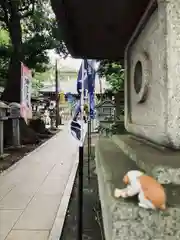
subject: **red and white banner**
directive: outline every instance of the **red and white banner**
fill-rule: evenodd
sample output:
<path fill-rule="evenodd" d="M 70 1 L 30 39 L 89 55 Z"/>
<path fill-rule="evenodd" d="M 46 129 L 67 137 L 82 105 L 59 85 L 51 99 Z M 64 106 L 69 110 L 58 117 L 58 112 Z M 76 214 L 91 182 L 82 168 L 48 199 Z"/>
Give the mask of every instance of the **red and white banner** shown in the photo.
<path fill-rule="evenodd" d="M 32 110 L 31 101 L 32 83 L 32 75 L 31 70 L 22 63 L 21 66 L 21 115 L 25 120 L 27 124 L 29 118 L 30 120 L 32 117 Z"/>

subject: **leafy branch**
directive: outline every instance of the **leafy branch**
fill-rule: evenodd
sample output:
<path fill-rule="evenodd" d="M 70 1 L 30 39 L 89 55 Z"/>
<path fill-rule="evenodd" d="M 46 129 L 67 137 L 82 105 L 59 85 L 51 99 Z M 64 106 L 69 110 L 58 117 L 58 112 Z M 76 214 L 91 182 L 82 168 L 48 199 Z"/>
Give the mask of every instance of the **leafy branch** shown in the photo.
<path fill-rule="evenodd" d="M 124 85 L 124 70 L 119 62 L 115 62 L 107 60 L 104 60 L 100 62 L 100 64 L 99 68 L 98 73 L 100 77 L 105 77 L 107 82 L 110 84 L 111 89 L 113 93 L 117 93 L 118 92 L 122 89 L 123 89 Z"/>
<path fill-rule="evenodd" d="M 0 21 L 5 23 L 8 27 L 8 25 L 10 22 L 13 15 L 17 15 L 20 19 L 23 19 L 33 15 L 35 9 L 36 1 L 37 0 L 16 0 L 18 1 L 10 0 L 1 0 L 0 3 Z"/>

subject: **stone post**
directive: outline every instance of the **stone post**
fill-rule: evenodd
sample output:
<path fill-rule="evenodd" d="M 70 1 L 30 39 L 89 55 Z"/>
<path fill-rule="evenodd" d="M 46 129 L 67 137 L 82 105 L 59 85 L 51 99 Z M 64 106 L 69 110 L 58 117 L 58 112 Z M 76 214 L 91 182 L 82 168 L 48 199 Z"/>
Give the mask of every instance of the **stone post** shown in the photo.
<path fill-rule="evenodd" d="M 1 118 L 0 120 L 0 155 L 1 157 L 4 153 L 4 129 L 2 128 L 4 128 L 3 124 L 3 120 Z"/>
<path fill-rule="evenodd" d="M 56 116 L 54 112 L 54 110 L 50 110 L 50 129 L 54 129 L 56 127 L 54 125 L 54 121 Z"/>
<path fill-rule="evenodd" d="M 20 133 L 19 122 L 19 118 L 15 119 L 12 119 L 13 133 L 13 143 L 14 147 L 19 147 L 20 145 Z"/>
<path fill-rule="evenodd" d="M 19 125 L 20 113 L 20 104 L 18 103 L 14 103 L 14 102 L 10 104 L 10 118 L 12 119 L 12 123 L 13 139 L 13 146 L 16 147 L 20 147 L 21 143 L 20 145 L 20 129 Z"/>
<path fill-rule="evenodd" d="M 9 107 L 8 105 L 2 102 L 0 102 L 0 157 L 3 158 L 7 155 L 4 154 L 4 121 L 8 119 L 7 115 L 6 117 L 6 112 Z"/>

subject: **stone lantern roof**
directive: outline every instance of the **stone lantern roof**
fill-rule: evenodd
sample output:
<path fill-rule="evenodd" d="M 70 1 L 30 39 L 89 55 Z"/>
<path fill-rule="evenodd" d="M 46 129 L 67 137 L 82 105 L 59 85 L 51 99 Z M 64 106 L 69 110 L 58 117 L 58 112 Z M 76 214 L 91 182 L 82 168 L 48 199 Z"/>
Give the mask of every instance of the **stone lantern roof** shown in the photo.
<path fill-rule="evenodd" d="M 113 1 L 105 0 L 68 0 L 64 1 L 56 0 L 51 0 L 53 9 L 56 15 L 58 21 L 60 32 L 60 36 L 63 36 L 64 41 L 65 41 L 72 56 L 77 58 L 112 59 L 112 60 L 124 58 L 124 51 L 127 44 L 143 14 L 146 10 L 149 3 L 154 0 L 111 0 Z M 156 1 L 154 1 L 154 2 L 156 6 Z"/>

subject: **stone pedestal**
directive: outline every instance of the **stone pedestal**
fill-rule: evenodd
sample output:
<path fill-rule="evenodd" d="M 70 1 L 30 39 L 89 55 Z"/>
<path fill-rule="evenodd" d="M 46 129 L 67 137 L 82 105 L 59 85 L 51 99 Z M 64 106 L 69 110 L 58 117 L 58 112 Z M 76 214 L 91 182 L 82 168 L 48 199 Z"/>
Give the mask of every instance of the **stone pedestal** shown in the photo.
<path fill-rule="evenodd" d="M 160 150 L 155 149 L 144 143 L 138 142 L 125 135 L 120 135 L 119 139 L 115 138 L 112 139 L 100 137 L 96 145 L 96 170 L 98 177 L 99 192 L 101 203 L 103 221 L 106 240 L 148 240 L 152 239 L 157 240 L 180 240 L 180 226 L 178 220 L 180 216 L 179 200 L 180 188 L 180 179 L 178 173 L 175 177 L 175 169 L 171 169 L 168 162 L 168 155 L 172 154 L 169 152 L 164 153 Z M 136 197 L 127 199 L 115 199 L 113 193 L 115 188 L 123 188 L 125 187 L 122 181 L 124 175 L 130 170 L 142 170 L 146 172 L 151 173 L 164 185 L 167 194 L 168 208 L 165 212 L 161 211 L 148 210 L 138 207 L 138 200 Z M 174 154 L 173 159 L 174 162 L 172 168 L 179 166 L 179 158 L 178 154 Z M 166 166 L 161 166 L 164 157 Z M 171 171 L 171 177 L 167 182 L 169 175 Z M 159 159 L 155 158 L 159 155 Z M 169 168 L 169 172 L 165 171 Z"/>
<path fill-rule="evenodd" d="M 126 98 L 125 103 L 125 124 L 127 131 L 141 137 L 162 145 L 177 149 L 180 149 L 180 36 L 180 17 L 179 13 L 180 5 L 180 0 L 159 0 L 156 8 L 148 19 L 144 17 L 147 21 L 143 20 L 140 23 L 139 27 L 144 24 L 144 28 L 138 35 L 131 39 L 131 41 L 126 50 L 126 79 L 125 94 Z"/>

